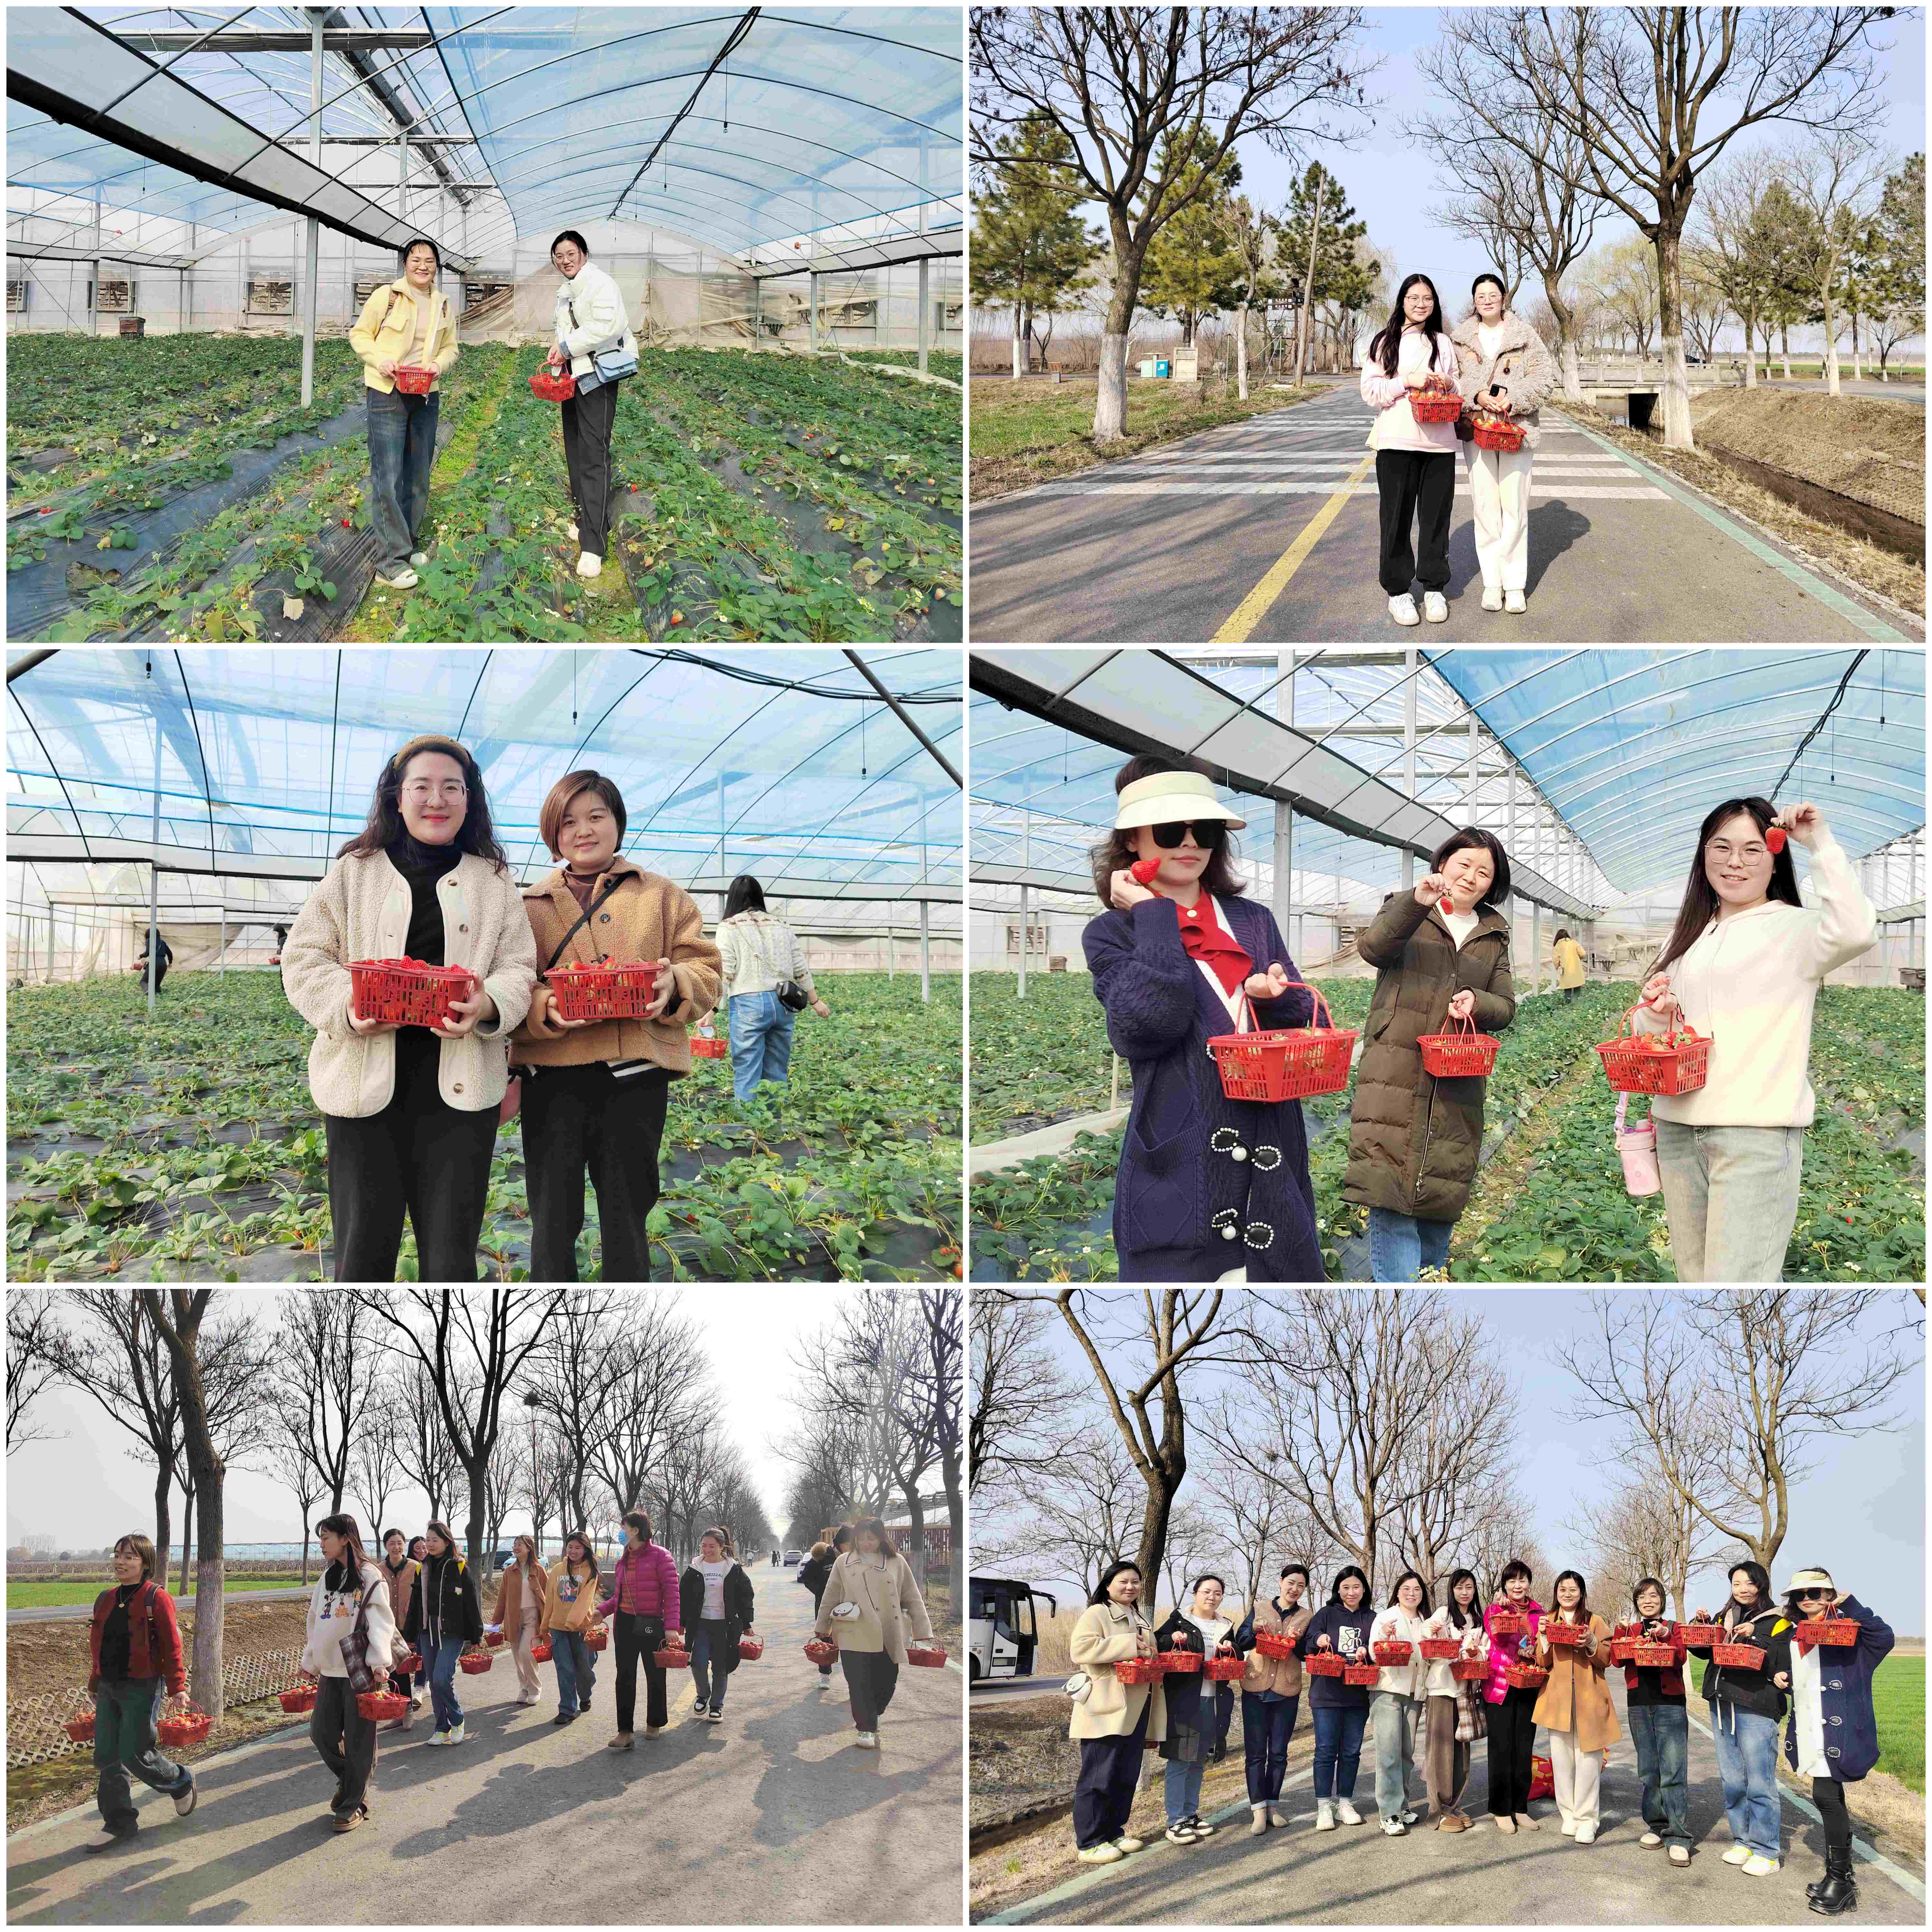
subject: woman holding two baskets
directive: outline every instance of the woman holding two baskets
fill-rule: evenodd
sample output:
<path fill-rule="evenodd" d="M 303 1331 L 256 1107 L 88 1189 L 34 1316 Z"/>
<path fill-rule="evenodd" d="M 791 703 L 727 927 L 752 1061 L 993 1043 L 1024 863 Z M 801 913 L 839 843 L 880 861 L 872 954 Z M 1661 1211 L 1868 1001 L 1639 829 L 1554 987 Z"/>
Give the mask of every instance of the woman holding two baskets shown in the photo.
<path fill-rule="evenodd" d="M 1688 1823 L 1688 1760 L 1689 1730 L 1683 1672 L 1687 1651 L 1682 1626 L 1665 1616 L 1666 1598 L 1664 1585 L 1654 1577 L 1644 1577 L 1633 1589 L 1634 1620 L 1618 1628 L 1616 1637 L 1670 1653 L 1666 1664 L 1628 1658 L 1624 1664 L 1628 1712 L 1642 1788 L 1641 1807 L 1646 1828 L 1639 1843 L 1647 1849 L 1664 1846 L 1672 1864 L 1688 1866 L 1692 1843 Z"/>
<path fill-rule="evenodd" d="M 1540 1828 L 1528 1809 L 1536 1720 L 1537 1689 L 1510 1684 L 1506 1672 L 1510 1666 L 1533 1660 L 1543 1606 L 1529 1594 L 1533 1574 L 1526 1564 L 1513 1559 L 1501 1574 L 1502 1594 L 1483 1612 L 1490 1670 L 1484 1684 L 1490 1810 L 1498 1832 L 1510 1835 L 1520 1828 Z"/>

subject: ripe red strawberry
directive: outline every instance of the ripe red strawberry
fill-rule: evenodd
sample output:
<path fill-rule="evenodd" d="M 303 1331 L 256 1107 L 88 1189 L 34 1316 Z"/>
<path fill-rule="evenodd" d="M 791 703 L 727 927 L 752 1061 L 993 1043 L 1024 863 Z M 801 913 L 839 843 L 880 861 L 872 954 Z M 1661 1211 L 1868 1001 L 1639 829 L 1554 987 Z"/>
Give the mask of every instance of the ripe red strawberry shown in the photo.
<path fill-rule="evenodd" d="M 1442 914 L 1448 915 L 1451 914 L 1454 910 L 1453 902 L 1448 897 L 1445 896 L 1438 900 L 1438 909 Z"/>
<path fill-rule="evenodd" d="M 1765 841 L 1768 850 L 1774 856 L 1782 852 L 1786 842 L 1786 834 L 1784 828 L 1774 824 L 1766 830 Z"/>
<path fill-rule="evenodd" d="M 1157 860 L 1142 860 L 1135 862 L 1130 868 L 1132 875 L 1137 882 L 1144 886 L 1150 885 L 1159 869 L 1160 862 Z"/>

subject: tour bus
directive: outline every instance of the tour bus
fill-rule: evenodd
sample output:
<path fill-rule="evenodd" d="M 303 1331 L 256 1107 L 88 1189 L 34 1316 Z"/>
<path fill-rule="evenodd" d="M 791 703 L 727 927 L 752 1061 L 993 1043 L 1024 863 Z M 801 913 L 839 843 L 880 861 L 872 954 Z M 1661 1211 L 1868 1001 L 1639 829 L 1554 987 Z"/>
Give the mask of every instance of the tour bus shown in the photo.
<path fill-rule="evenodd" d="M 1044 1604 L 1049 1615 L 1057 1615 L 1057 1600 L 1022 1581 L 975 1576 L 970 1580 L 969 1654 L 970 1680 L 1030 1677 L 1034 1672 L 1038 1645 L 1037 1604 Z"/>

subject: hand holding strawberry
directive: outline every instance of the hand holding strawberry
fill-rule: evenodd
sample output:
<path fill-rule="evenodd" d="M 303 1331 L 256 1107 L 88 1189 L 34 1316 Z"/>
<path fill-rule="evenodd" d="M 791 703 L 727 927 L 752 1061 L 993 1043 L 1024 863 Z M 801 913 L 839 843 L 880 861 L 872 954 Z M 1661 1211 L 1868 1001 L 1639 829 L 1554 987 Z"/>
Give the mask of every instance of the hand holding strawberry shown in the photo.
<path fill-rule="evenodd" d="M 1774 854 L 1782 848 L 1782 837 L 1774 844 L 1773 838 L 1782 831 L 1808 850 L 1815 850 L 1818 837 L 1826 830 L 1821 812 L 1815 805 L 1808 801 L 1779 809 L 1777 823 L 1766 832 L 1766 844 Z"/>
<path fill-rule="evenodd" d="M 1414 896 L 1417 903 L 1425 907 L 1436 902 L 1444 910 L 1453 909 L 1453 901 L 1444 905 L 1442 903 L 1448 901 L 1448 884 L 1443 874 L 1431 872 L 1414 889 Z"/>
<path fill-rule="evenodd" d="M 1136 878 L 1132 868 L 1122 868 L 1112 873 L 1110 881 L 1110 902 L 1118 909 L 1130 910 L 1134 905 L 1160 896 Z"/>

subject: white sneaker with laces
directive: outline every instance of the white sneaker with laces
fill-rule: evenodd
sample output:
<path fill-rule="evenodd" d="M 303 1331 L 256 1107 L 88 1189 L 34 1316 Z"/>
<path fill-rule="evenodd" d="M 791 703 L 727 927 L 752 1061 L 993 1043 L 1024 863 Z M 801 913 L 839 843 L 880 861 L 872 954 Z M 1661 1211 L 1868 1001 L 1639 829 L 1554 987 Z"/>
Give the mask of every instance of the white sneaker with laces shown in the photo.
<path fill-rule="evenodd" d="M 1504 607 L 1506 612 L 1511 614 L 1524 614 L 1526 610 L 1526 601 L 1524 592 L 1520 590 L 1505 592 Z"/>
<path fill-rule="evenodd" d="M 1429 622 L 1438 623 L 1447 621 L 1449 613 L 1446 598 L 1439 592 L 1432 590 L 1424 592 L 1424 612 Z"/>
<path fill-rule="evenodd" d="M 1190 1844 L 1198 1841 L 1196 1834 L 1184 1819 L 1166 1827 L 1164 1834 L 1168 1842 L 1178 1844 Z"/>
<path fill-rule="evenodd" d="M 1204 1820 L 1198 1813 L 1190 1815 L 1186 1822 L 1198 1837 L 1214 1836 L 1218 1829 L 1217 1826 Z"/>
<path fill-rule="evenodd" d="M 585 552 L 580 556 L 575 573 L 581 578 L 587 580 L 597 578 L 601 573 L 603 559 L 598 554 Z"/>
<path fill-rule="evenodd" d="M 1760 1854 L 1753 1853 L 1741 1868 L 1744 1875 L 1758 1876 L 1774 1874 L 1780 1868 L 1780 1861 L 1774 1858 L 1768 1858 Z"/>
<path fill-rule="evenodd" d="M 1124 1856 L 1112 1843 L 1104 1843 L 1078 1850 L 1076 1856 L 1078 1862 L 1097 1864 L 1120 1862 Z"/>
<path fill-rule="evenodd" d="M 1124 1855 L 1138 1852 L 1144 1847 L 1145 1840 L 1130 1833 L 1123 1832 L 1113 1842 Z"/>
<path fill-rule="evenodd" d="M 406 566 L 387 576 L 378 572 L 374 581 L 387 587 L 398 589 L 415 588 L 419 580 L 415 568 Z"/>
<path fill-rule="evenodd" d="M 1596 1834 L 1596 1827 L 1586 1822 L 1578 1826 L 1574 1834 L 1575 1842 L 1581 1846 L 1594 1843 Z"/>
<path fill-rule="evenodd" d="M 1480 608 L 1486 611 L 1496 612 L 1502 610 L 1504 606 L 1503 593 L 1499 589 L 1485 588 L 1480 597 Z"/>
<path fill-rule="evenodd" d="M 466 1726 L 460 1723 L 446 1735 L 445 1741 L 446 1744 L 452 1746 L 460 1745 L 466 1742 Z"/>
<path fill-rule="evenodd" d="M 1388 600 L 1390 616 L 1396 624 L 1407 627 L 1416 626 L 1420 620 L 1412 594 L 1406 592 Z"/>
<path fill-rule="evenodd" d="M 1742 1865 L 1754 1855 L 1748 1848 L 1742 1845 L 1733 1844 L 1723 1853 L 1723 1862 L 1729 1864 Z"/>
<path fill-rule="evenodd" d="M 1343 1825 L 1359 1826 L 1364 1820 L 1350 1798 L 1343 1798 L 1337 1800 L 1337 1810 L 1340 1820 Z"/>
<path fill-rule="evenodd" d="M 1314 1828 L 1318 1832 L 1329 1831 L 1336 1828 L 1336 1821 L 1332 1802 L 1327 1800 L 1318 1801 L 1318 1810 Z"/>
<path fill-rule="evenodd" d="M 862 1731 L 858 1733 L 856 1742 L 859 1748 L 876 1750 L 878 1747 L 878 1739 L 876 1733 L 870 1731 Z"/>
<path fill-rule="evenodd" d="M 1407 1835 L 1407 1828 L 1397 1816 L 1390 1816 L 1382 1820 L 1380 1828 L 1384 1834 L 1392 1836 Z"/>

